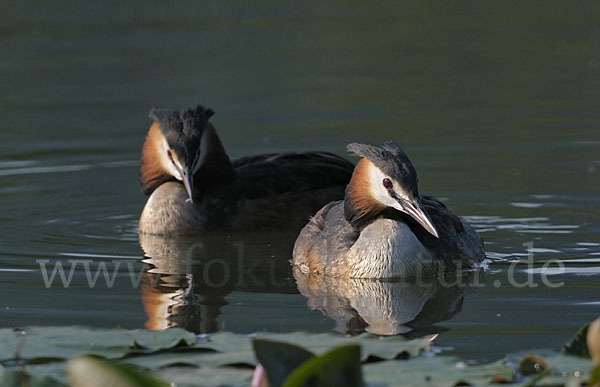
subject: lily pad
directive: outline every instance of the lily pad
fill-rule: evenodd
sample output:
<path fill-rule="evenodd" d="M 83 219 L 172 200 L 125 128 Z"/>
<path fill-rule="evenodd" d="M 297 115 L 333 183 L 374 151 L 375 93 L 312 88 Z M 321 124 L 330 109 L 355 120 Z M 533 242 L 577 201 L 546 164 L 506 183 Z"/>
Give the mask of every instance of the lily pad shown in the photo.
<path fill-rule="evenodd" d="M 360 345 L 362 348 L 362 361 L 373 360 L 381 360 L 394 359 L 400 357 L 417 356 L 422 352 L 430 349 L 431 341 L 423 338 L 411 340 L 407 340 L 401 336 L 394 336 L 382 337 L 367 333 L 362 334 L 354 337 L 347 337 L 339 335 L 326 333 L 320 334 L 314 334 L 299 332 L 287 334 L 258 334 L 257 337 L 270 340 L 286 342 L 301 346 L 309 349 L 316 354 L 320 354 L 325 352 L 333 347 L 352 344 Z"/>
<path fill-rule="evenodd" d="M 118 358 L 130 354 L 148 353 L 193 344 L 196 340 L 195 335 L 182 329 L 175 328 L 160 332 L 144 330 L 104 329 L 98 329 L 64 326 L 66 327 L 30 327 L 16 330 L 10 329 L 0 329 L 0 353 L 2 357 L 0 361 L 4 363 L 17 357 L 24 360 L 28 363 L 40 363 L 65 359 L 81 355 L 94 355 L 109 358 Z"/>
<path fill-rule="evenodd" d="M 431 358 L 414 358 L 407 361 L 388 361 L 369 364 L 363 366 L 364 377 L 370 384 L 385 385 L 409 386 L 420 385 L 434 386 L 477 385 L 484 385 L 492 382 L 494 376 L 507 380 L 512 379 L 514 372 L 501 361 L 478 367 L 470 367 L 458 358 L 447 356 L 440 356 Z"/>
<path fill-rule="evenodd" d="M 589 372 L 593 366 L 591 359 L 566 354 L 563 352 L 557 352 L 553 350 L 543 349 L 539 350 L 513 353 L 507 356 L 507 361 L 515 364 L 519 364 L 523 358 L 532 353 L 534 353 L 536 357 L 542 359 L 547 363 L 547 367 L 555 374 L 562 375 L 570 375 L 581 374 Z"/>
<path fill-rule="evenodd" d="M 204 387 L 230 386 L 234 387 L 238 386 L 245 387 L 249 386 L 252 379 L 253 370 L 244 368 L 224 367 L 170 367 L 156 372 L 160 378 L 172 382 L 178 387 L 195 387 L 200 385 Z"/>
<path fill-rule="evenodd" d="M 459 358 L 447 356 L 439 356 L 431 358 L 423 357 L 413 358 L 406 361 L 388 361 L 364 365 L 363 370 L 366 380 L 370 383 L 381 385 L 410 386 L 417 385 L 440 386 L 496 386 L 500 383 L 508 383 L 512 386 L 575 386 L 586 380 L 591 366 L 591 361 L 584 359 L 550 351 L 542 351 L 548 368 L 540 373 L 535 373 L 519 379 L 516 374 L 515 365 L 519 363 L 530 363 L 531 358 L 519 361 L 522 357 L 512 355 L 503 360 L 483 365 L 467 365 Z M 541 360 L 541 356 L 536 353 L 535 358 Z"/>
<path fill-rule="evenodd" d="M 187 350 L 177 353 L 161 353 L 150 356 L 141 356 L 123 359 L 122 361 L 154 369 L 163 368 L 173 365 L 180 365 L 221 367 L 235 365 L 253 367 L 257 365 L 256 359 L 249 336 L 225 332 L 200 337 L 199 343 Z M 394 359 L 398 357 L 417 356 L 423 351 L 430 348 L 431 342 L 425 339 L 407 340 L 400 337 L 389 337 L 381 338 L 367 333 L 357 337 L 346 337 L 334 334 L 314 334 L 297 332 L 288 334 L 280 334 L 260 333 L 252 336 L 256 338 L 282 342 L 309 348 L 316 354 L 322 354 L 333 347 L 351 344 L 356 344 L 362 347 L 362 361 Z M 217 352 L 197 351 L 192 350 L 199 346 L 216 350 Z"/>
<path fill-rule="evenodd" d="M 458 358 L 446 356 L 417 356 L 431 347 L 428 339 L 408 340 L 398 337 L 381 338 L 368 334 L 350 338 L 334 334 L 316 334 L 306 333 L 276 334 L 262 333 L 250 336 L 228 333 L 198 336 L 176 328 L 163 331 L 89 329 L 80 327 L 26 328 L 24 333 L 8 329 L 0 329 L 0 349 L 4 355 L 1 386 L 21 385 L 23 372 L 30 377 L 30 385 L 46 387 L 65 386 L 68 382 L 63 359 L 85 354 L 110 358 L 113 365 L 133 365 L 144 369 L 143 373 L 154 373 L 165 380 L 186 386 L 200 385 L 248 385 L 257 362 L 251 343 L 251 337 L 258 342 L 268 340 L 285 342 L 284 346 L 302 346 L 318 357 L 339 346 L 361 346 L 362 352 L 358 357 L 365 380 L 371 384 L 415 385 L 426 384 L 434 386 L 463 385 L 486 385 L 495 381 L 510 382 L 514 385 L 561 385 L 586 381 L 591 377 L 592 359 L 546 350 L 539 350 L 513 354 L 501 361 L 486 365 L 468 366 Z M 546 361 L 545 371 L 521 377 L 517 366 L 528 352 Z M 312 358 L 300 365 L 294 372 L 310 362 Z M 18 365 L 15 360 L 17 353 L 22 361 Z M 525 368 L 521 367 L 521 373 L 526 375 Z M 540 364 L 539 360 L 526 364 Z M 314 365 L 315 372 L 322 367 Z"/>
<path fill-rule="evenodd" d="M 0 385 L 4 387 L 20 387 L 24 386 L 35 387 L 67 387 L 67 385 L 47 376 L 39 375 L 32 375 L 21 370 L 7 370 L 0 366 Z"/>
<path fill-rule="evenodd" d="M 189 350 L 189 351 L 168 352 L 158 353 L 150 355 L 123 358 L 119 360 L 121 363 L 133 364 L 151 369 L 160 369 L 175 366 L 186 366 L 195 367 L 208 366 L 213 367 L 236 366 L 240 366 L 248 368 L 253 368 L 256 364 L 255 356 L 251 350 L 242 350 L 230 352 L 213 352 Z"/>
<path fill-rule="evenodd" d="M 56 381 L 65 385 L 69 384 L 68 378 L 66 374 L 65 365 L 66 363 L 63 361 L 58 361 L 56 362 L 46 363 L 31 365 L 32 364 L 23 365 L 27 373 L 32 376 L 39 376 L 48 377 Z M 20 368 L 12 366 L 14 367 L 10 367 L 11 371 L 16 371 Z"/>

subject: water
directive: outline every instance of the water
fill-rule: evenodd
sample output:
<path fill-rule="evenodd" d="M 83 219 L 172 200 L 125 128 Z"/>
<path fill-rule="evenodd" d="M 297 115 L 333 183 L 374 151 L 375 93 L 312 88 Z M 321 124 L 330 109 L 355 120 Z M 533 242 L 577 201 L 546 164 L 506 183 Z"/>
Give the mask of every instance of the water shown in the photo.
<path fill-rule="evenodd" d="M 600 96 L 599 7 L 596 2 L 462 2 L 458 4 L 423 1 L 350 5 L 345 2 L 312 2 L 292 6 L 269 1 L 259 5 L 239 1 L 167 4 L 142 2 L 80 3 L 67 1 L 53 4 L 42 2 L 4 6 L 0 19 L 2 140 L 0 144 L 0 324 L 4 326 L 76 324 L 124 328 L 182 326 L 195 331 L 361 331 L 370 318 L 372 331 L 390 329 L 377 313 L 392 311 L 400 334 L 414 335 L 442 332 L 436 342 L 454 353 L 480 361 L 496 359 L 506 352 L 535 347 L 558 348 L 579 326 L 599 315 L 600 241 L 599 236 Z M 150 122 L 146 115 L 151 107 L 185 107 L 203 102 L 218 112 L 212 120 L 232 158 L 273 151 L 324 150 L 344 154 L 345 144 L 355 141 L 377 144 L 392 138 L 400 142 L 419 171 L 421 192 L 441 197 L 455 212 L 467 216 L 484 238 L 491 262 L 476 286 L 448 294 L 416 292 L 409 284 L 368 285 L 296 284 L 288 265 L 294 235 L 237 235 L 207 238 L 189 252 L 195 242 L 141 241 L 154 259 L 145 259 L 135 228 L 146 198 L 139 191 L 138 171 L 141 146 Z M 46 289 L 40 264 L 52 269 L 58 261 L 68 267 L 77 260 L 70 286 L 63 288 L 59 277 Z M 533 242 L 534 267 L 516 266 L 514 278 L 523 283 L 530 272 L 539 286 L 516 288 L 507 283 L 512 260 L 527 258 L 527 244 Z M 101 276 L 90 289 L 83 260 L 94 269 L 103 264 L 118 274 L 112 287 Z M 567 269 L 547 277 L 554 283 L 565 282 L 561 287 L 543 286 L 539 272 L 551 258 L 563 262 Z M 390 293 L 399 304 L 374 310 L 361 307 Z M 227 269 L 208 262 L 217 258 L 228 263 Z M 403 325 L 417 316 L 419 328 Z M 355 305 L 357 294 L 368 298 Z M 141 271 L 140 286 L 133 284 Z"/>

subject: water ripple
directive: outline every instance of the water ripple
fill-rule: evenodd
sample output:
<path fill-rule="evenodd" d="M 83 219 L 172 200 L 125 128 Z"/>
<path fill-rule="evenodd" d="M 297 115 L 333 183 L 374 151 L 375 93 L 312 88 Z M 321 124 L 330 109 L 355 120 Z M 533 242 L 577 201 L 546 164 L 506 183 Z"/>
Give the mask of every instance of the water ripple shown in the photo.
<path fill-rule="evenodd" d="M 68 253 L 59 253 L 59 255 L 64 256 L 72 257 L 91 258 L 97 258 L 104 259 L 108 258 L 113 259 L 121 259 L 138 260 L 143 258 L 142 254 L 138 256 L 128 255 L 124 255 L 102 254 L 79 253 L 72 253 L 66 252 Z"/>
<path fill-rule="evenodd" d="M 0 170 L 0 176 L 11 176 L 18 175 L 35 174 L 56 173 L 60 173 L 78 171 L 90 169 L 91 165 L 68 165 L 64 166 L 38 167 L 14 168 L 10 169 Z"/>
<path fill-rule="evenodd" d="M 92 169 L 90 168 L 108 168 L 129 167 L 138 165 L 140 161 L 134 160 L 115 161 L 90 164 L 62 165 L 50 166 L 33 166 L 36 162 L 25 160 L 23 161 L 13 161 L 0 163 L 0 177 L 5 176 L 25 175 L 32 174 L 63 173 L 73 172 Z"/>

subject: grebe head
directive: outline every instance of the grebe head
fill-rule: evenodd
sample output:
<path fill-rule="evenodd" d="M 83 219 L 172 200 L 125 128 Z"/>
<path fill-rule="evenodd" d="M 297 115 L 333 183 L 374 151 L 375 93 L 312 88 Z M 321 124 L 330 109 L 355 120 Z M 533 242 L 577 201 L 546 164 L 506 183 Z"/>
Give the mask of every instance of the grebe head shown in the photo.
<path fill-rule="evenodd" d="M 393 141 L 388 141 L 380 148 L 370 145 L 353 143 L 348 145 L 347 151 L 362 157 L 356 167 L 347 189 L 345 211 L 346 218 L 353 223 L 358 224 L 372 216 L 380 214 L 387 208 L 392 208 L 408 215 L 414 219 L 426 230 L 431 234 L 438 238 L 438 232 L 419 199 L 417 173 L 410 160 L 397 143 Z"/>
<path fill-rule="evenodd" d="M 193 176 L 202 164 L 206 145 L 203 137 L 209 118 L 215 113 L 211 110 L 199 105 L 193 108 L 180 111 L 168 109 L 152 109 L 149 115 L 155 122 L 150 129 L 143 152 L 141 175 L 143 191 L 148 194 L 165 181 L 174 178 L 183 182 L 188 195 L 188 200 L 193 202 L 194 196 Z"/>

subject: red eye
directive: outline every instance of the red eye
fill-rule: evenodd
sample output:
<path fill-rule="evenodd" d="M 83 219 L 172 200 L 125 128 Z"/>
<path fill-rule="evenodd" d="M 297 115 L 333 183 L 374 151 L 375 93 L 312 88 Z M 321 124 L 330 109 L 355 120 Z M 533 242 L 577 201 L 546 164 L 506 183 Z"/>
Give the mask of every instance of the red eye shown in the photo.
<path fill-rule="evenodd" d="M 390 189 L 394 186 L 393 185 L 392 181 L 388 178 L 384 178 L 383 181 L 383 186 L 388 189 Z"/>
<path fill-rule="evenodd" d="M 167 150 L 167 154 L 169 158 L 172 158 L 172 154 L 171 150 Z"/>

